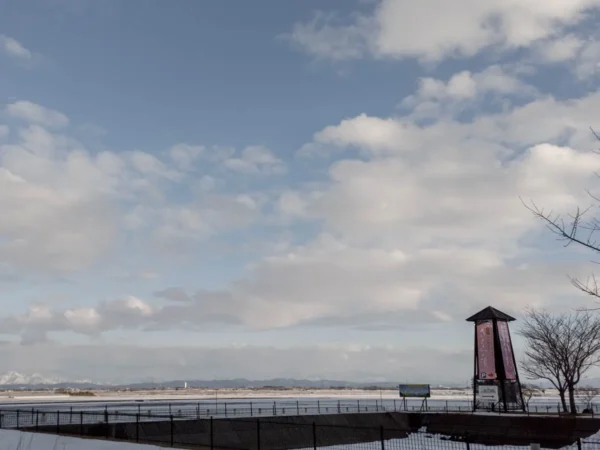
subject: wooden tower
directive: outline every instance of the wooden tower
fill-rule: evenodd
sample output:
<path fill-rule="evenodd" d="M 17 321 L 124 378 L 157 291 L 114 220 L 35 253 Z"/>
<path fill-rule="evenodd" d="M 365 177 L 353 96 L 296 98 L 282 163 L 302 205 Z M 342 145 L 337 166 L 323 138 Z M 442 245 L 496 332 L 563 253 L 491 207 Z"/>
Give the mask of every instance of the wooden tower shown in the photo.
<path fill-rule="evenodd" d="M 499 408 L 506 412 L 510 410 L 527 410 L 523 398 L 508 323 L 516 319 L 490 306 L 489 306 L 465 320 L 475 323 L 474 362 L 473 393 L 473 409 L 497 410 Z"/>

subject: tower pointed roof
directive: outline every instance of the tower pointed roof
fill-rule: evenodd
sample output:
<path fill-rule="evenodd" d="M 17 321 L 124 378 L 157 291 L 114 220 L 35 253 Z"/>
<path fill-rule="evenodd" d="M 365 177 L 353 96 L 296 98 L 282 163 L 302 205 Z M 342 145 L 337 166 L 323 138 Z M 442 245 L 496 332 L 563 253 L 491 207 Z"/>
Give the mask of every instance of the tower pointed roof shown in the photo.
<path fill-rule="evenodd" d="M 504 320 L 508 322 L 517 320 L 507 314 L 500 311 L 495 308 L 488 306 L 474 315 L 466 319 L 466 321 L 473 322 L 496 319 L 497 320 Z"/>

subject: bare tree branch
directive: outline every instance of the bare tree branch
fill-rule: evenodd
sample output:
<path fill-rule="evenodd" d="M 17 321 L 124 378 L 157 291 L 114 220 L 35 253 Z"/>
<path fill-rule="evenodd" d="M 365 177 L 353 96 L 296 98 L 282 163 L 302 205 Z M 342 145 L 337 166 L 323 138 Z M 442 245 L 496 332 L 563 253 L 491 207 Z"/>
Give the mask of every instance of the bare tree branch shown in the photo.
<path fill-rule="evenodd" d="M 594 217 L 586 217 L 593 206 L 583 209 L 577 208 L 574 214 L 568 215 L 567 222 L 560 214 L 556 214 L 552 211 L 548 212 L 543 209 L 538 207 L 533 201 L 526 203 L 521 197 L 520 199 L 524 206 L 537 218 L 544 222 L 547 228 L 553 233 L 558 236 L 558 240 L 565 242 L 565 247 L 575 244 L 592 251 L 594 253 L 600 253 L 600 242 L 596 241 L 596 236 L 600 231 L 600 220 Z M 570 277 L 573 285 L 581 291 L 589 295 L 600 299 L 600 287 L 593 275 L 585 283 L 575 278 Z M 596 207 L 600 202 L 600 197 L 587 190 L 588 194 L 594 202 Z M 600 141 L 600 135 L 590 126 L 591 133 Z M 596 153 L 600 154 L 600 150 L 595 150 Z"/>

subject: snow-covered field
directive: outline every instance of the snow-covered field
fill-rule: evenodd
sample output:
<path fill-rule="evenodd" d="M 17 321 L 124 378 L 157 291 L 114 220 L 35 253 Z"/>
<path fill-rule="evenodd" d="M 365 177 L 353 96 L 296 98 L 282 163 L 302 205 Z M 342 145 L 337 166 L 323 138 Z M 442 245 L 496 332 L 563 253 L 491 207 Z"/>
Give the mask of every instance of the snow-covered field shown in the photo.
<path fill-rule="evenodd" d="M 66 395 L 52 395 L 47 392 L 26 392 L 20 391 L 0 393 L 0 403 L 31 401 L 63 401 L 67 398 L 71 401 L 118 401 L 143 399 L 148 400 L 193 400 L 236 399 L 241 400 L 259 398 L 283 399 L 310 398 L 350 398 L 369 399 L 387 398 L 391 399 L 399 397 L 397 390 L 324 389 L 287 389 L 283 390 L 253 389 L 184 389 L 180 390 L 151 390 L 129 391 L 93 391 L 94 396 L 70 397 Z M 432 398 L 445 399 L 469 399 L 469 393 L 465 390 L 432 390 Z"/>
<path fill-rule="evenodd" d="M 424 432 L 410 434 L 406 439 L 397 439 L 385 441 L 385 448 L 393 450 L 455 450 L 466 449 L 466 444 L 447 440 L 446 436 L 432 434 Z M 379 441 L 372 443 L 362 443 L 351 445 L 340 445 L 323 447 L 319 447 L 324 450 L 367 450 L 371 448 L 375 450 L 381 449 L 381 443 Z M 530 450 L 532 446 L 511 446 L 507 445 L 489 446 L 478 444 L 470 444 L 470 450 Z M 583 444 L 583 450 L 600 450 L 600 433 L 597 434 L 587 439 Z M 560 450 L 577 450 L 578 448 L 576 443 L 561 448 Z M 302 450 L 312 450 L 310 447 Z M 540 450 L 547 450 L 544 446 Z"/>
<path fill-rule="evenodd" d="M 160 447 L 151 445 L 90 439 L 86 439 L 46 434 L 29 433 L 10 430 L 0 430 L 0 450 L 164 450 L 164 447 Z"/>
<path fill-rule="evenodd" d="M 71 403 L 88 402 L 109 402 L 146 401 L 200 401 L 269 400 L 338 399 L 384 399 L 391 400 L 400 398 L 397 390 L 327 389 L 287 389 L 283 390 L 253 389 L 182 389 L 180 390 L 151 390 L 129 391 L 94 391 L 92 396 L 81 396 L 53 395 L 47 392 L 28 392 L 20 391 L 0 393 L 0 404 L 35 402 L 45 403 L 50 402 L 63 402 L 67 401 Z M 472 400 L 472 391 L 465 389 L 439 390 L 433 389 L 430 401 L 462 401 L 466 402 Z M 539 403 L 558 403 L 558 397 L 555 391 L 548 389 L 543 397 L 532 397 L 532 402 Z"/>

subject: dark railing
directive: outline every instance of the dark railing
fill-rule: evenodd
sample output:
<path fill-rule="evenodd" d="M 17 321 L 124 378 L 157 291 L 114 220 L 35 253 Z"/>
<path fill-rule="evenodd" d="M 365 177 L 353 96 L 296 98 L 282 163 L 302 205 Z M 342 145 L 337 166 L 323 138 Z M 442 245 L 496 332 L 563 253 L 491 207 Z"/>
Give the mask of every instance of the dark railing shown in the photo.
<path fill-rule="evenodd" d="M 380 399 L 300 400 L 268 400 L 256 399 L 251 401 L 235 401 L 231 400 L 211 401 L 174 401 L 170 403 L 166 401 L 110 402 L 85 401 L 77 404 L 76 409 L 91 412 L 104 411 L 134 414 L 181 415 L 203 417 L 255 416 L 301 414 L 326 414 L 350 412 L 396 411 L 467 412 L 472 410 L 472 402 L 468 400 L 430 400 L 424 403 L 419 400 Z M 0 404 L 0 411 L 32 408 L 54 412 L 58 410 L 62 412 L 71 411 L 75 403 L 71 402 L 64 404 L 57 402 L 42 404 Z M 560 412 L 561 408 L 558 402 L 544 401 L 546 402 L 531 402 L 528 409 L 531 414 L 548 414 Z M 600 405 L 594 404 L 591 409 L 595 415 L 600 413 Z M 578 406 L 578 412 L 582 412 L 587 406 L 582 404 Z M 498 412 L 501 408 L 496 407 L 494 411 Z"/>
<path fill-rule="evenodd" d="M 144 422 L 170 419 L 179 420 L 218 418 L 227 418 L 266 417 L 379 412 L 393 412 L 472 413 L 472 403 L 467 401 L 463 403 L 451 402 L 431 402 L 426 405 L 405 403 L 401 400 L 370 400 L 267 401 L 229 402 L 165 403 L 155 403 L 132 405 L 119 405 L 83 406 L 75 411 L 72 406 L 66 406 L 48 404 L 37 408 L 26 408 L 22 405 L 12 407 L 0 406 L 0 428 L 16 428 L 55 425 L 98 423 L 115 423 L 139 421 Z M 563 414 L 560 404 L 538 404 L 529 406 L 528 415 L 558 415 Z M 591 410 L 591 417 L 598 413 L 597 404 Z M 504 413 L 500 407 L 494 410 L 499 414 Z M 521 413 L 518 411 L 509 411 L 509 413 Z M 585 408 L 581 406 L 580 412 Z"/>

